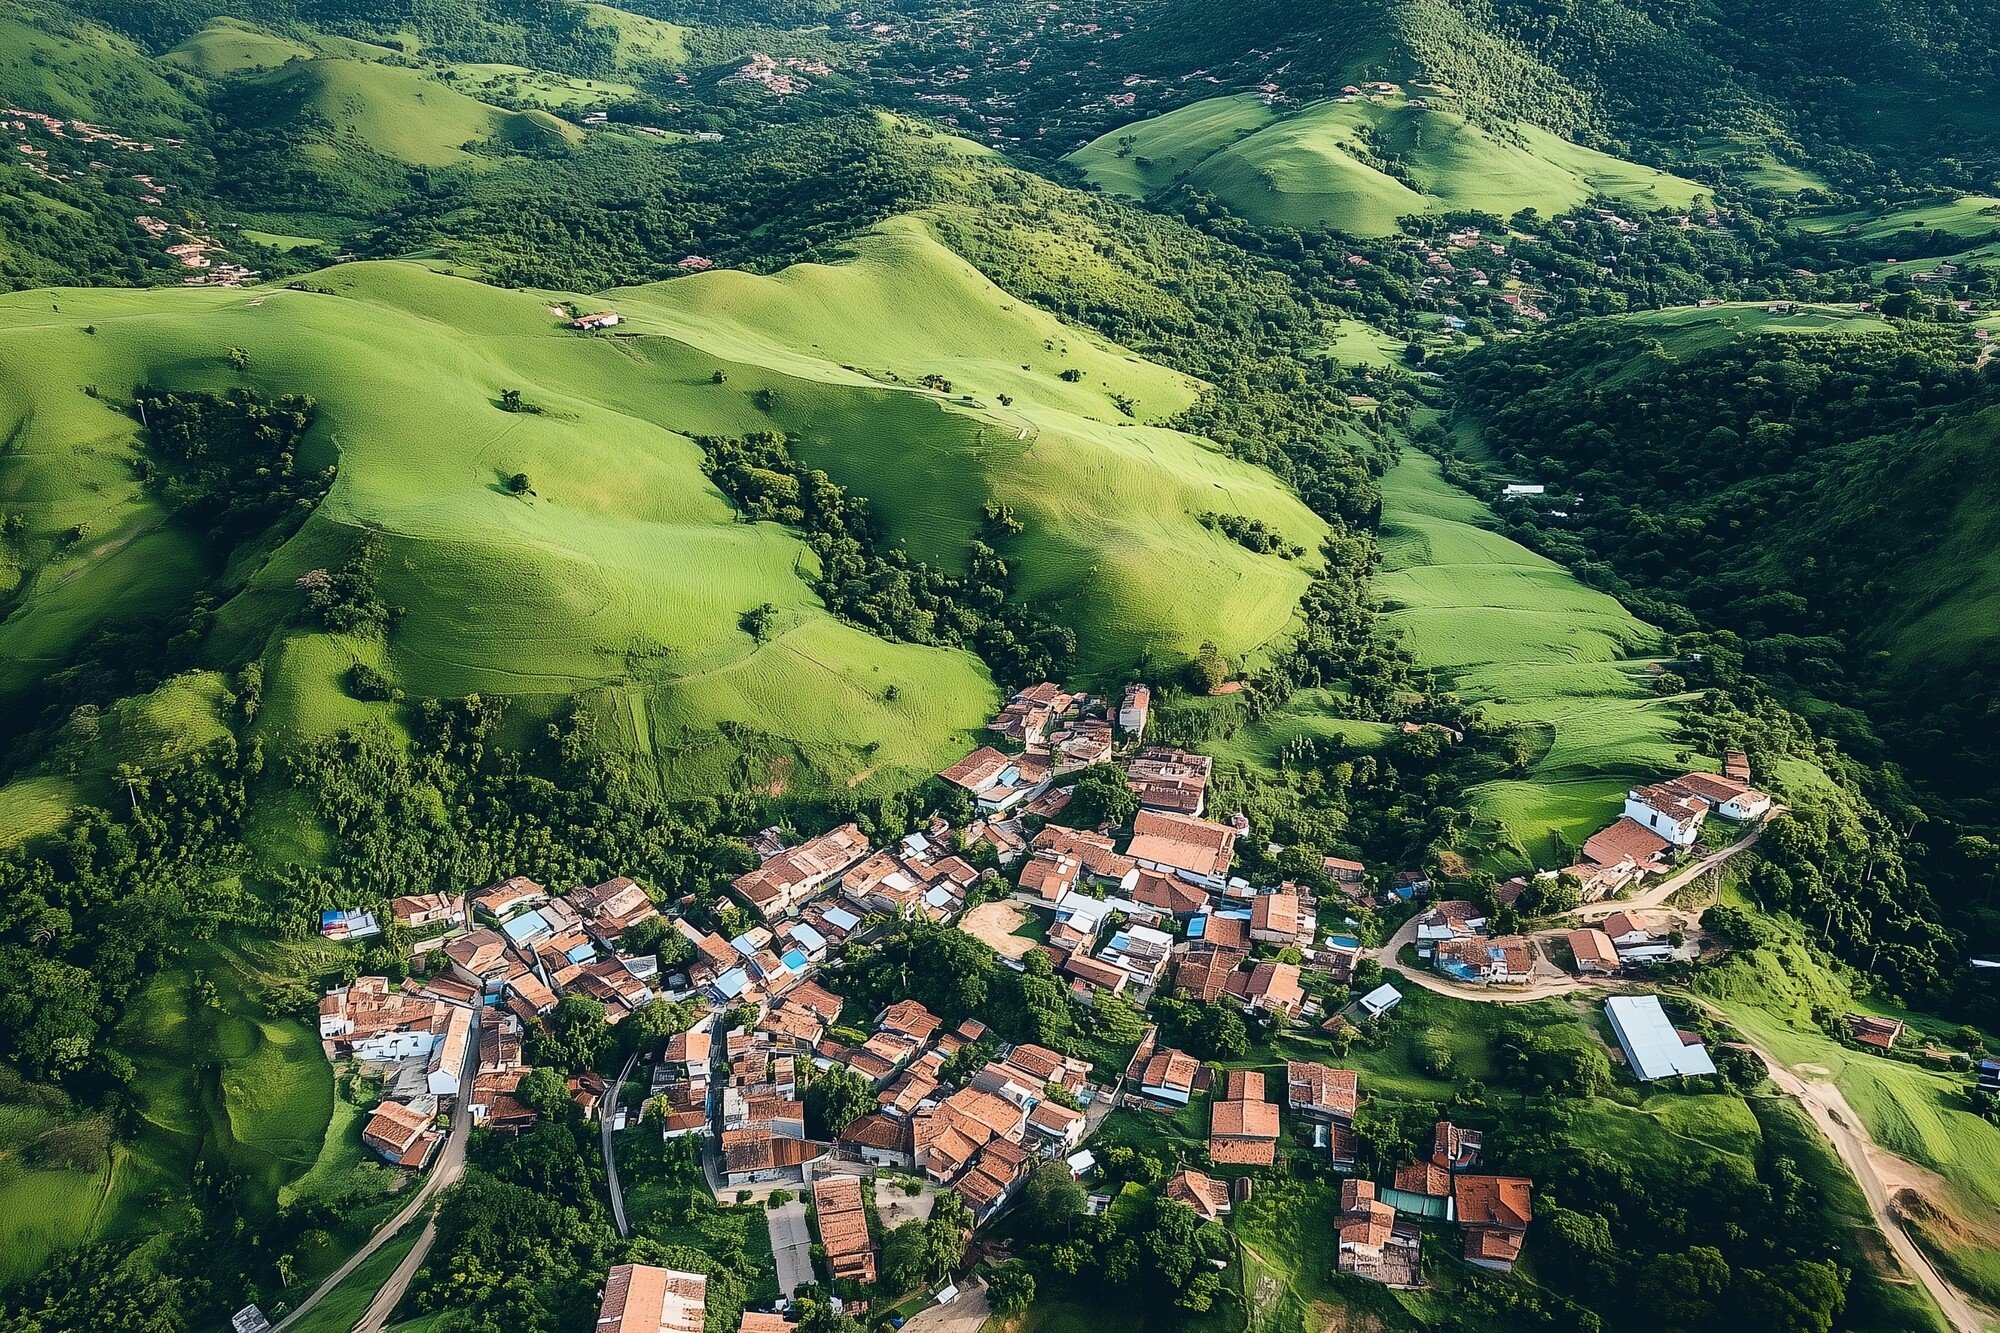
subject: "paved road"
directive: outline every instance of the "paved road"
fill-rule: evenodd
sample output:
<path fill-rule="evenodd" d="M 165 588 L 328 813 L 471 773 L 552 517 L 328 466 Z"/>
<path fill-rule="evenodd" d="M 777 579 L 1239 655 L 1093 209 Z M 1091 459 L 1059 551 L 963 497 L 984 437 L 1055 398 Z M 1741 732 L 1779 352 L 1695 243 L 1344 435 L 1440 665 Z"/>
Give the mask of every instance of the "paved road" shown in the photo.
<path fill-rule="evenodd" d="M 1426 968 L 1407 970 L 1396 961 L 1403 947 L 1415 943 L 1419 913 L 1404 923 L 1386 943 L 1373 951 L 1378 962 L 1417 986 L 1442 994 L 1491 1003 L 1524 1003 L 1606 985 L 1606 980 L 1579 978 L 1564 974 L 1538 956 L 1536 979 L 1527 985 L 1496 987 L 1455 982 Z M 1587 925 L 1619 911 L 1638 911 L 1658 907 L 1683 888 L 1756 844 L 1765 826 L 1761 824 L 1739 840 L 1704 857 L 1628 899 L 1601 901 L 1577 907 L 1561 915 Z"/>
<path fill-rule="evenodd" d="M 283 1333 L 418 1215 L 440 1193 L 462 1177 L 472 1120 L 469 1108 L 469 1094 L 476 1074 L 480 1045 L 480 1011 L 476 1008 L 460 1075 L 461 1094 L 455 1107 L 446 1140 L 428 1175 L 405 1206 L 378 1228 L 366 1243 L 307 1296 L 292 1312 L 275 1325 L 275 1333 Z M 384 1318 L 400 1299 L 435 1237 L 434 1219 L 428 1222 L 417 1244 L 380 1291 L 369 1312 L 371 1317 L 386 1296 L 389 1304 L 381 1312 Z"/>
<path fill-rule="evenodd" d="M 629 1232 L 620 1182 L 615 1162 L 614 1143 L 614 1129 L 620 1092 L 638 1057 L 635 1051 L 628 1059 L 617 1078 L 607 1090 L 607 1094 L 599 1109 L 602 1148 L 605 1161 L 609 1196 L 616 1228 L 621 1237 L 627 1236 Z"/>
<path fill-rule="evenodd" d="M 788 1299 L 800 1288 L 815 1282 L 810 1250 L 811 1238 L 804 1202 L 795 1201 L 765 1210 L 781 1293 Z"/>

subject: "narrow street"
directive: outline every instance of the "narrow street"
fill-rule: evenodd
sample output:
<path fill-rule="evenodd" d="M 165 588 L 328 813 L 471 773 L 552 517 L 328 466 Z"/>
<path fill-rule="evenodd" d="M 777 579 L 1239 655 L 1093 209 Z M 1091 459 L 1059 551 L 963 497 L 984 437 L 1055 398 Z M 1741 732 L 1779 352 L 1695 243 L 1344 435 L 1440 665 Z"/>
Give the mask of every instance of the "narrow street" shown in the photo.
<path fill-rule="evenodd" d="M 628 1059 L 609 1088 L 599 1110 L 600 1131 L 607 1178 L 608 1193 L 616 1229 L 621 1237 L 627 1236 L 629 1232 L 621 1186 L 615 1159 L 614 1132 L 620 1095 L 625 1081 L 630 1075 L 638 1056 L 635 1051 Z"/>
<path fill-rule="evenodd" d="M 780 1292 L 788 1299 L 799 1289 L 815 1282 L 811 1254 L 811 1238 L 804 1201 L 796 1200 L 765 1210 L 777 1271 Z"/>
<path fill-rule="evenodd" d="M 361 1248 L 316 1287 L 293 1311 L 274 1326 L 274 1333 L 284 1333 L 417 1216 L 437 1195 L 457 1182 L 463 1173 L 472 1120 L 467 1100 L 478 1067 L 481 1012 L 476 1008 L 460 1074 L 460 1095 L 455 1104 L 447 1137 L 434 1164 L 409 1201 L 375 1232 Z M 434 1218 L 428 1221 L 417 1243 L 380 1290 L 368 1313 L 371 1318 L 379 1312 L 383 1321 L 399 1301 L 436 1237 Z M 369 1327 L 366 1317 L 359 1327 Z"/>

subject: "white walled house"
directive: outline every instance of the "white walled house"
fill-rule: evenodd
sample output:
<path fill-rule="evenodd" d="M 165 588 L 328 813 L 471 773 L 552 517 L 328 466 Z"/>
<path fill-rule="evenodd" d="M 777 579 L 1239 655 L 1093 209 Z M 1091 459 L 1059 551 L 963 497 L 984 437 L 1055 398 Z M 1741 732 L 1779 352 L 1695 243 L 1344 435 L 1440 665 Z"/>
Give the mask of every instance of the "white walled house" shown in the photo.
<path fill-rule="evenodd" d="M 1694 843 L 1708 812 L 1706 802 L 1669 784 L 1655 784 L 1629 790 L 1624 805 L 1624 815 L 1679 848 L 1685 849 Z"/>

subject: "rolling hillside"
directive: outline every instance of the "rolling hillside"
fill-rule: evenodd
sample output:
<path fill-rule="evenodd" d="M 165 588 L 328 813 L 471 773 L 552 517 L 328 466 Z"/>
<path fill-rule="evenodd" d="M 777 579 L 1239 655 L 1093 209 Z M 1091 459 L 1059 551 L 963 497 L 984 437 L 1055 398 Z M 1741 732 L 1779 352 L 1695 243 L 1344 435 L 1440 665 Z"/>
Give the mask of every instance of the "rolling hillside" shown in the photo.
<path fill-rule="evenodd" d="M 1567 852 L 1546 837 L 1559 831 L 1572 848 L 1616 816 L 1624 789 L 1673 765 L 1678 708 L 1646 688 L 1646 659 L 1662 647 L 1662 635 L 1606 595 L 1583 586 L 1568 570 L 1493 531 L 1494 517 L 1484 504 L 1445 481 L 1430 457 L 1410 452 L 1384 481 L 1383 566 L 1375 587 L 1384 607 L 1384 623 L 1448 689 L 1483 708 L 1495 721 L 1528 726 L 1540 737 L 1538 752 L 1521 777 L 1493 781 L 1473 791 L 1475 813 L 1497 825 L 1496 865 L 1507 870 L 1568 864 Z"/>
<path fill-rule="evenodd" d="M 1026 528 L 1010 548 L 1024 595 L 1076 629 L 1083 671 L 1110 675 L 1148 656 L 1179 662 L 1208 640 L 1241 657 L 1283 633 L 1310 567 L 1248 552 L 1196 521 L 1210 509 L 1262 517 L 1310 551 L 1320 524 L 1266 474 L 1224 459 L 1190 437 L 1122 419 L 1110 395 L 1128 390 L 1141 417 L 1184 406 L 1195 386 L 1008 299 L 909 221 L 863 241 L 853 262 L 762 279 L 725 272 L 603 298 L 630 316 L 630 336 L 583 338 L 562 328 L 541 296 L 506 293 L 405 265 L 351 265 L 314 278 L 309 291 L 61 293 L 59 315 L 29 294 L 6 301 L 0 389 L 14 444 L 0 464 L 0 491 L 24 521 L 15 607 L 2 626 L 15 697 L 105 625 L 143 621 L 222 579 L 235 593 L 218 612 L 212 650 L 223 662 L 263 656 L 268 676 L 261 734 L 316 736 L 390 711 L 352 697 L 342 682 L 357 660 L 386 671 L 412 695 L 512 694 L 545 711 L 587 693 L 634 754 L 656 758 L 669 784 L 715 785 L 702 740 L 721 726 L 765 737 L 749 748 L 809 779 L 900 781 L 945 763 L 989 709 L 993 688 L 967 655 L 881 641 L 831 618 L 802 579 L 798 543 L 775 527 L 742 525 L 701 477 L 690 436 L 784 429 L 809 459 L 875 502 L 889 533 L 929 560 L 956 566 L 989 500 L 1013 506 Z M 319 406 L 310 448 L 340 469 L 334 490 L 296 536 L 253 569 L 222 570 L 133 477 L 133 423 L 110 402 L 142 377 L 178 387 L 310 392 Z M 343 563 L 362 531 L 381 535 L 384 596 L 404 611 L 384 643 L 309 631 L 297 623 L 299 578 Z M 737 621 L 768 602 L 783 630 L 760 644 Z M 884 339 L 890 309 L 929 310 L 936 323 Z M 905 386 L 939 371 L 958 381 L 950 395 Z M 64 373 L 51 377 L 29 349 L 61 348 Z M 508 387 L 541 410 L 510 415 L 496 406 Z M 523 498 L 501 484 L 519 472 L 534 488 Z M 222 357 L 232 345 L 248 355 L 240 375 Z M 122 386 L 94 400 L 83 385 Z"/>
<path fill-rule="evenodd" d="M 1150 121 L 1114 130 L 1070 157 L 1088 179 L 1111 192 L 1134 198 L 1149 198 L 1177 184 L 1214 195 L 1239 214 L 1266 225 L 1328 227 L 1360 235 L 1389 235 L 1403 216 L 1477 210 L 1505 217 L 1527 207 L 1554 216 L 1601 195 L 1643 210 L 1690 206 L 1701 192 L 1696 184 L 1577 145 L 1524 122 L 1490 133 L 1444 107 L 1413 106 L 1401 93 L 1373 101 L 1356 98 L 1319 102 L 1281 117 L 1253 94 L 1199 102 Z"/>

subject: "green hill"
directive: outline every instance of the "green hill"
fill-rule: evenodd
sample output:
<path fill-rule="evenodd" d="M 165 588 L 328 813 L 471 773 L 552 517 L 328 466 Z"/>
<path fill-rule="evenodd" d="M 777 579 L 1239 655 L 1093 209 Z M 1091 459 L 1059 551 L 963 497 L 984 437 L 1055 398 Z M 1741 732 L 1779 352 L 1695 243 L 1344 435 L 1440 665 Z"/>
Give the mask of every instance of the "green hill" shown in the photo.
<path fill-rule="evenodd" d="M 1331 99 L 1279 118 L 1253 94 L 1201 102 L 1105 135 L 1069 158 L 1092 181 L 1112 192 L 1145 199 L 1177 183 L 1211 194 L 1254 222 L 1299 227 L 1329 227 L 1366 236 L 1394 232 L 1399 218 L 1413 214 L 1476 210 L 1507 216 L 1528 207 L 1553 216 L 1602 195 L 1643 210 L 1690 206 L 1701 190 L 1696 184 L 1575 144 L 1525 122 L 1491 132 L 1442 107 L 1414 108 L 1400 93 L 1381 100 Z"/>
<path fill-rule="evenodd" d="M 218 18 L 177 45 L 163 57 L 165 62 L 183 67 L 205 78 L 216 79 L 240 73 L 277 67 L 297 58 L 310 58 L 314 52 L 303 44 L 234 19 Z"/>
<path fill-rule="evenodd" d="M 1382 570 L 1375 587 L 1384 607 L 1384 623 L 1448 688 L 1501 722 L 1529 727 L 1540 738 L 1537 754 L 1522 777 L 1494 781 L 1473 790 L 1475 812 L 1498 825 L 1497 861 L 1505 868 L 1566 865 L 1568 857 L 1545 836 L 1559 831 L 1573 847 L 1615 817 L 1625 788 L 1674 764 L 1677 708 L 1645 687 L 1644 659 L 1661 647 L 1661 632 L 1639 620 L 1609 596 L 1583 586 L 1570 571 L 1493 532 L 1494 516 L 1484 504 L 1446 482 L 1430 457 L 1411 452 L 1389 473 L 1383 485 Z"/>
<path fill-rule="evenodd" d="M 1207 640 L 1242 658 L 1285 631 L 1309 566 L 1247 551 L 1197 521 L 1211 509 L 1261 518 L 1310 551 L 1321 525 L 1265 473 L 1225 459 L 1189 436 L 1123 419 L 1111 395 L 1127 393 L 1140 417 L 1178 410 L 1195 385 L 1012 301 L 908 220 L 862 240 L 853 261 L 760 278 L 726 272 L 601 298 L 630 317 L 619 337 L 582 338 L 561 327 L 539 296 L 503 292 L 405 265 L 349 265 L 314 278 L 314 292 L 64 292 L 58 317 L 37 294 L 0 301 L 0 396 L 15 442 L 0 460 L 0 493 L 24 524 L 1 684 L 18 698 L 107 624 L 134 623 L 185 601 L 219 576 L 212 558 L 132 476 L 137 447 L 129 417 L 81 390 L 151 380 L 192 388 L 311 392 L 319 407 L 311 449 L 340 468 L 337 485 L 297 535 L 251 570 L 220 571 L 240 586 L 216 615 L 215 653 L 266 659 L 265 735 L 323 735 L 390 710 L 352 697 L 345 677 L 362 660 L 416 696 L 514 695 L 545 711 L 580 693 L 597 700 L 620 741 L 674 784 L 713 785 L 697 739 L 724 727 L 758 733 L 807 780 L 900 779 L 942 765 L 987 712 L 993 688 L 969 656 L 877 640 L 828 616 L 802 578 L 800 546 L 777 528 L 743 525 L 700 475 L 691 435 L 785 429 L 806 458 L 874 501 L 888 533 L 935 563 L 959 566 L 988 500 L 1012 506 L 1025 529 L 1009 548 L 1023 594 L 1076 629 L 1084 672 L 1117 673 L 1148 654 L 1177 663 Z M 404 609 L 384 645 L 302 629 L 294 583 L 313 569 L 340 566 L 363 531 L 382 536 L 384 596 Z M 768 602 L 781 630 L 760 644 L 737 622 Z M 497 410 L 507 387 L 542 409 L 535 415 Z M 913 387 L 929 372 L 957 381 L 950 395 Z M 518 498 L 501 483 L 522 472 L 535 494 Z M 246 351 L 248 370 L 233 374 L 222 353 Z M 62 373 L 46 374 L 47 348 L 59 348 Z"/>

